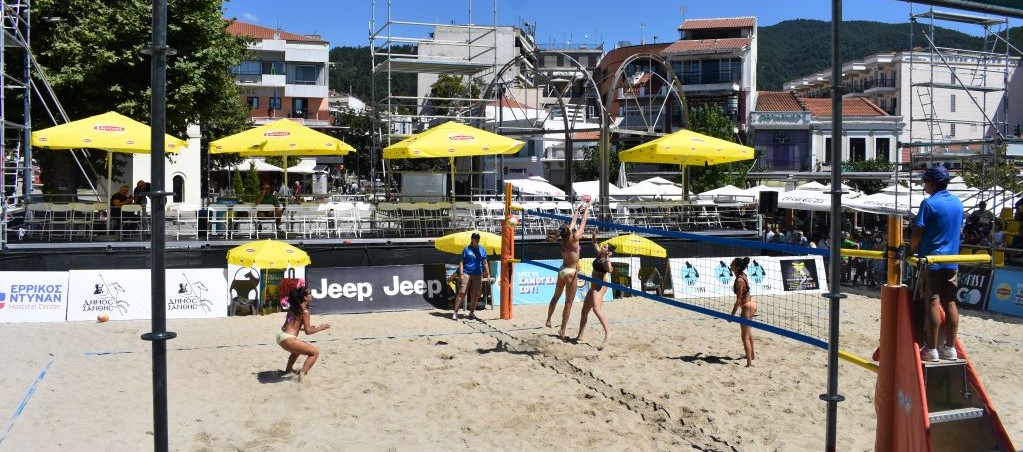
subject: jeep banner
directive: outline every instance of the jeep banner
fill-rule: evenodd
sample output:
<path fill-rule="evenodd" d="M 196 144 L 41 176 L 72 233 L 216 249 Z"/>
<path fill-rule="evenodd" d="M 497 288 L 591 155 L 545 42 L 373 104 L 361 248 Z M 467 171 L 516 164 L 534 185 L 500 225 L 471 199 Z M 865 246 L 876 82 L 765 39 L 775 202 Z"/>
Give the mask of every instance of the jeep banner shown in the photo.
<path fill-rule="evenodd" d="M 445 276 L 445 268 L 443 264 L 388 266 L 370 268 L 366 267 L 354 267 L 306 268 L 306 283 L 310 287 L 314 301 L 310 306 L 311 313 L 356 313 L 398 310 L 448 308 L 444 290 Z"/>

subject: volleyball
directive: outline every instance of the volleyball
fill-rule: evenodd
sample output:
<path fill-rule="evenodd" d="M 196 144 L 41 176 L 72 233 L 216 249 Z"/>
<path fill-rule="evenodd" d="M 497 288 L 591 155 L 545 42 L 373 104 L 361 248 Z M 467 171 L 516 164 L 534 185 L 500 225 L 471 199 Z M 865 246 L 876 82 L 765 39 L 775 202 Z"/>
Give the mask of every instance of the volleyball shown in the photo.
<path fill-rule="evenodd" d="M 583 195 L 582 200 L 585 203 L 589 203 L 593 200 L 592 199 L 591 195 Z"/>
<path fill-rule="evenodd" d="M 109 315 L 106 313 L 99 313 L 97 317 L 97 321 L 100 323 L 104 323 L 108 321 L 109 321 Z"/>

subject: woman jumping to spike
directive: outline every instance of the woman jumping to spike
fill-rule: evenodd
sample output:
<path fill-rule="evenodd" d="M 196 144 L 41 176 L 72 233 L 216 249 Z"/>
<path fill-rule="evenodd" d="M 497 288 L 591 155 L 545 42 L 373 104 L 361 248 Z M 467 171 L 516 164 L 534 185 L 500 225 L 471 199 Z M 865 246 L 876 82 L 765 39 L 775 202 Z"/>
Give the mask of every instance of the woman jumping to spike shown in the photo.
<path fill-rule="evenodd" d="M 584 202 L 574 214 L 569 224 L 561 226 L 558 231 L 563 261 L 559 271 L 554 294 L 549 305 L 546 327 L 551 327 L 551 320 L 559 299 L 564 291 L 565 301 L 559 333 L 559 337 L 563 340 L 566 326 L 570 317 L 572 304 L 576 295 L 577 274 L 579 269 L 580 249 L 579 241 L 584 235 L 584 230 L 588 217 L 590 204 Z M 577 224 L 581 212 L 582 215 L 581 223 Z"/>
<path fill-rule="evenodd" d="M 319 349 L 297 338 L 300 331 L 304 331 L 308 335 L 331 328 L 329 322 L 317 326 L 311 324 L 308 306 L 312 297 L 309 287 L 300 287 L 292 290 L 289 294 L 289 305 L 285 321 L 276 337 L 276 342 L 284 349 L 290 353 L 285 373 L 291 373 L 299 355 L 307 355 L 297 379 L 300 383 L 315 363 L 319 355 Z"/>
<path fill-rule="evenodd" d="M 750 285 L 745 271 L 750 261 L 749 257 L 743 258 L 734 258 L 730 265 L 730 269 L 735 276 L 733 287 L 733 292 L 737 296 L 730 315 L 734 316 L 737 310 L 741 310 L 741 317 L 748 320 L 752 319 L 757 310 L 757 305 L 750 293 Z M 740 326 L 742 340 L 747 364 L 746 367 L 752 367 L 752 363 L 755 358 L 754 342 L 751 327 L 746 325 Z"/>
<path fill-rule="evenodd" d="M 609 328 L 607 320 L 602 308 L 603 300 L 607 290 L 606 285 L 596 282 L 592 282 L 586 294 L 582 310 L 579 330 L 575 342 L 581 342 L 584 333 L 589 312 L 591 308 L 604 329 L 604 338 L 599 350 L 604 348 L 612 334 Z M 612 268 L 610 257 L 615 250 L 615 245 L 600 246 L 597 241 L 597 232 L 595 227 L 592 234 L 593 245 L 597 256 L 592 262 L 592 279 L 596 281 L 603 281 L 606 275 L 611 272 Z"/>

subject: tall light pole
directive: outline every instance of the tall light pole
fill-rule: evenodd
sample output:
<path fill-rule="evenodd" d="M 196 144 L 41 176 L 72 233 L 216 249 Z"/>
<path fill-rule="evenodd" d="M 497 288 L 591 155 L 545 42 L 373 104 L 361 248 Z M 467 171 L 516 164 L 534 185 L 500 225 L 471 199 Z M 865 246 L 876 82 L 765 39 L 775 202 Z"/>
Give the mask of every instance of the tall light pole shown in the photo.
<path fill-rule="evenodd" d="M 640 23 L 641 39 L 641 45 L 645 45 L 644 36 L 645 23 Z"/>

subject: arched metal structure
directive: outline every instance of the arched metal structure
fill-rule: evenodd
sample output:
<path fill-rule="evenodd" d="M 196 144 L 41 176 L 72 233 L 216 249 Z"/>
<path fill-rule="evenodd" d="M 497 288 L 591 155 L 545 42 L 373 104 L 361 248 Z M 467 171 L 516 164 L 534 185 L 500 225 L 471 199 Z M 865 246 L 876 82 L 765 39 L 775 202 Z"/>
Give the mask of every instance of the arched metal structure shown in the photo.
<path fill-rule="evenodd" d="M 621 124 L 615 126 L 615 133 L 658 137 L 671 132 L 672 125 L 669 121 L 659 133 L 657 127 L 665 113 L 670 114 L 672 97 L 676 100 L 681 116 L 681 123 L 676 125 L 683 129 L 689 122 L 687 105 L 680 80 L 669 63 L 658 55 L 645 53 L 639 53 L 626 58 L 611 77 L 611 82 L 604 100 L 604 111 L 611 110 L 617 96 L 619 87 L 625 76 L 630 76 L 629 71 L 635 69 L 634 64 L 644 60 L 648 62 L 646 66 L 650 75 L 643 83 L 646 88 L 666 88 L 656 110 L 652 101 L 662 96 L 646 96 L 648 102 L 645 109 L 639 102 L 639 97 L 634 91 L 632 96 L 626 96 L 624 89 L 622 99 L 636 102 L 635 108 L 640 114 L 641 121 L 637 129 L 633 129 Z M 609 172 L 611 123 L 607 122 L 602 127 L 600 147 L 601 163 L 601 216 L 607 212 L 608 176 Z M 663 73 L 654 70 L 655 63 Z M 630 85 L 630 90 L 637 90 L 636 85 Z M 657 112 L 648 117 L 647 113 Z M 685 193 L 689 190 L 684 187 Z"/>

